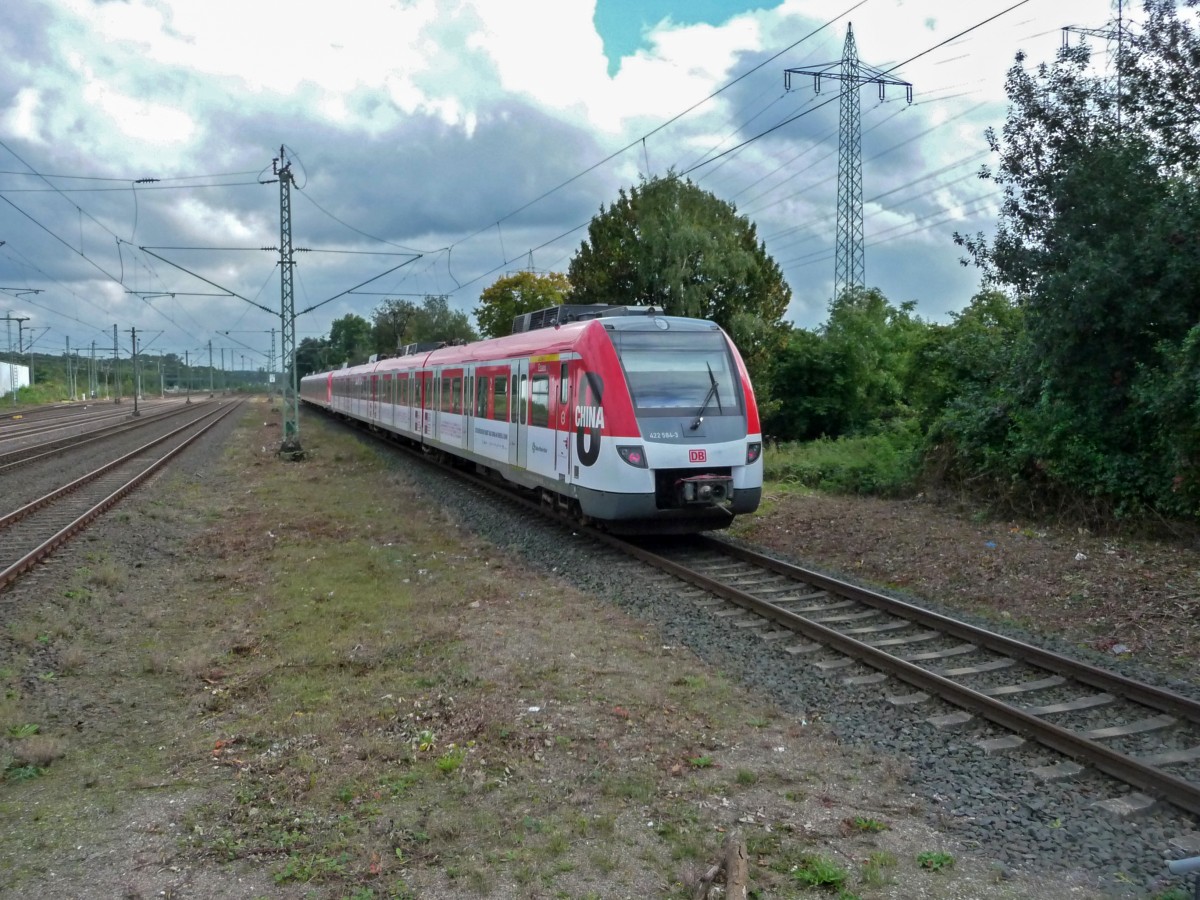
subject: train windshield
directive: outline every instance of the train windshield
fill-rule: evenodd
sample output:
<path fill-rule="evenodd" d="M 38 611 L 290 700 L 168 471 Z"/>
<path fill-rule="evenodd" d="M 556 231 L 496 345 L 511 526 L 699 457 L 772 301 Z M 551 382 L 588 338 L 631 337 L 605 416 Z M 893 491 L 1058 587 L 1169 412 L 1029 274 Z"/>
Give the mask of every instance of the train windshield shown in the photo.
<path fill-rule="evenodd" d="M 643 416 L 700 415 L 702 408 L 704 417 L 742 415 L 741 393 L 730 353 L 723 334 L 719 332 L 626 332 L 613 333 L 614 343 L 623 366 L 636 412 Z"/>

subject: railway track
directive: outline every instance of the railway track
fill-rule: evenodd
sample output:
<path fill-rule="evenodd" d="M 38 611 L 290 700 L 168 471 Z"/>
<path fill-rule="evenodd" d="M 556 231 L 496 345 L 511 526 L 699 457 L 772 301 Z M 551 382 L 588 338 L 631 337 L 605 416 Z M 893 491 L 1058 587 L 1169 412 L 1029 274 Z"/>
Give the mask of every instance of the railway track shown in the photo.
<path fill-rule="evenodd" d="M 884 701 L 899 706 L 918 706 L 937 696 L 960 708 L 958 713 L 928 718 L 932 726 L 947 729 L 965 726 L 978 717 L 1013 733 L 977 741 L 986 753 L 1010 752 L 1033 742 L 1067 757 L 1034 772 L 1043 781 L 1081 777 L 1089 767 L 1145 792 L 1106 800 L 1106 807 L 1118 815 L 1139 811 L 1162 799 L 1192 814 L 1200 814 L 1200 702 L 1078 661 L 710 537 L 695 538 L 651 548 L 605 537 L 632 555 L 722 600 L 711 613 L 726 619 L 730 627 L 758 629 L 766 642 L 782 642 L 787 652 L 812 658 L 812 665 L 833 678 L 841 675 L 849 685 L 905 685 L 914 689 L 888 693 Z M 857 664 L 871 668 L 873 673 L 852 674 Z"/>
<path fill-rule="evenodd" d="M 1066 757 L 1039 768 L 1038 777 L 1049 780 L 1079 778 L 1087 766 L 1144 792 L 1106 800 L 1115 815 L 1129 815 L 1164 800 L 1187 812 L 1200 816 L 1200 702 L 1189 698 L 763 555 L 713 538 L 697 536 L 661 544 L 660 551 L 571 522 L 552 506 L 518 495 L 490 478 L 457 471 L 475 484 L 556 519 L 639 560 L 691 584 L 729 606 L 713 613 L 728 619 L 730 627 L 762 629 L 766 642 L 785 641 L 787 652 L 812 655 L 813 665 L 833 676 L 859 663 L 875 672 L 845 677 L 850 685 L 880 684 L 892 677 L 917 690 L 887 697 L 894 706 L 918 706 L 938 696 L 961 710 L 953 715 L 929 717 L 936 728 L 958 728 L 979 717 L 1013 733 L 979 741 L 985 753 L 1009 752 L 1032 741 Z"/>
<path fill-rule="evenodd" d="M 853 691 L 877 688 L 877 702 L 915 712 L 942 699 L 958 711 L 925 717 L 940 732 L 973 727 L 981 735 L 967 739 L 986 755 L 1014 755 L 1015 765 L 1031 758 L 1030 778 L 1044 782 L 1077 781 L 1079 795 L 1117 821 L 1165 804 L 1192 816 L 1200 815 L 1200 702 L 1079 661 L 709 537 L 689 537 L 651 544 L 634 542 L 581 526 L 548 504 L 514 492 L 493 479 L 456 470 L 455 474 L 480 488 L 566 524 L 573 531 L 638 560 L 692 586 L 670 591 L 703 609 L 723 627 L 753 633 L 829 678 L 841 680 L 852 703 L 872 702 Z M 1194 853 L 1200 834 L 1193 828 L 1172 838 L 1171 847 Z M 375 434 L 390 447 L 397 444 Z"/>
<path fill-rule="evenodd" d="M 0 592 L 166 465 L 169 461 L 239 407 L 241 403 L 229 403 L 214 409 L 197 409 L 194 417 L 183 425 L 47 493 L 0 517 Z"/>
<path fill-rule="evenodd" d="M 9 452 L 17 448 L 55 438 L 70 438 L 104 426 L 105 423 L 117 423 L 130 420 L 133 405 L 93 404 L 86 407 L 46 410 L 40 415 L 31 414 L 27 417 L 17 416 L 0 419 L 0 452 Z M 141 403 L 141 414 L 152 415 L 165 407 L 179 406 L 174 400 Z"/>
<path fill-rule="evenodd" d="M 18 441 L 0 439 L 0 477 L 18 467 L 47 458 L 68 449 L 74 449 L 158 423 L 174 416 L 191 414 L 202 406 L 195 404 L 189 406 L 173 404 L 167 408 L 132 420 L 127 414 L 90 419 L 85 423 L 92 428 L 83 428 L 84 423 L 78 423 L 70 435 L 55 437 L 7 450 L 7 445 Z M 115 418 L 117 424 L 103 424 Z M 26 433 L 23 438 L 37 440 Z"/>

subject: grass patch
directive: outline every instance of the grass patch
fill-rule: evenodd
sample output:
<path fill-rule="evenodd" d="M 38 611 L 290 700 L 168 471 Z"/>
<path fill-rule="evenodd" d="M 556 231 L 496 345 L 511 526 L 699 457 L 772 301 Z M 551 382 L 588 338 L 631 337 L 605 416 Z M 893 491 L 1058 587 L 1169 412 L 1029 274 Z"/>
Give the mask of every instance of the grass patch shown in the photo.
<path fill-rule="evenodd" d="M 802 886 L 841 889 L 848 878 L 847 870 L 825 856 L 813 854 L 805 856 L 792 873 L 793 880 Z"/>

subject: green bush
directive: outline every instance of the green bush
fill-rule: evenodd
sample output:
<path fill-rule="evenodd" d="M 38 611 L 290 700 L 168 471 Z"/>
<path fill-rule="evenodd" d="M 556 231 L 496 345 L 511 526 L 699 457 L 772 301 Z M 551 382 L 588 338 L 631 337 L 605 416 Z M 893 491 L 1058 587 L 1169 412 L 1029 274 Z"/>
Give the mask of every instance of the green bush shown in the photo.
<path fill-rule="evenodd" d="M 914 423 L 894 420 L 887 428 L 870 435 L 832 439 L 825 438 L 805 443 L 775 445 L 764 456 L 764 476 L 770 481 L 798 483 L 808 487 L 837 493 L 900 496 L 913 491 L 921 464 L 922 437 Z"/>

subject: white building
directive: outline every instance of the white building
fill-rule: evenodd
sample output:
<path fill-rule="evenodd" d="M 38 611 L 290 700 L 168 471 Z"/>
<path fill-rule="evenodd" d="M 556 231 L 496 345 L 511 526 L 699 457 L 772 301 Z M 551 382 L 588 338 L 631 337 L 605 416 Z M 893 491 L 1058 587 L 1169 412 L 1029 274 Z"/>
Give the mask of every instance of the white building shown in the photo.
<path fill-rule="evenodd" d="M 12 365 L 6 362 L 0 362 L 0 395 L 11 394 L 14 390 L 30 386 L 30 370 L 28 366 Z"/>

